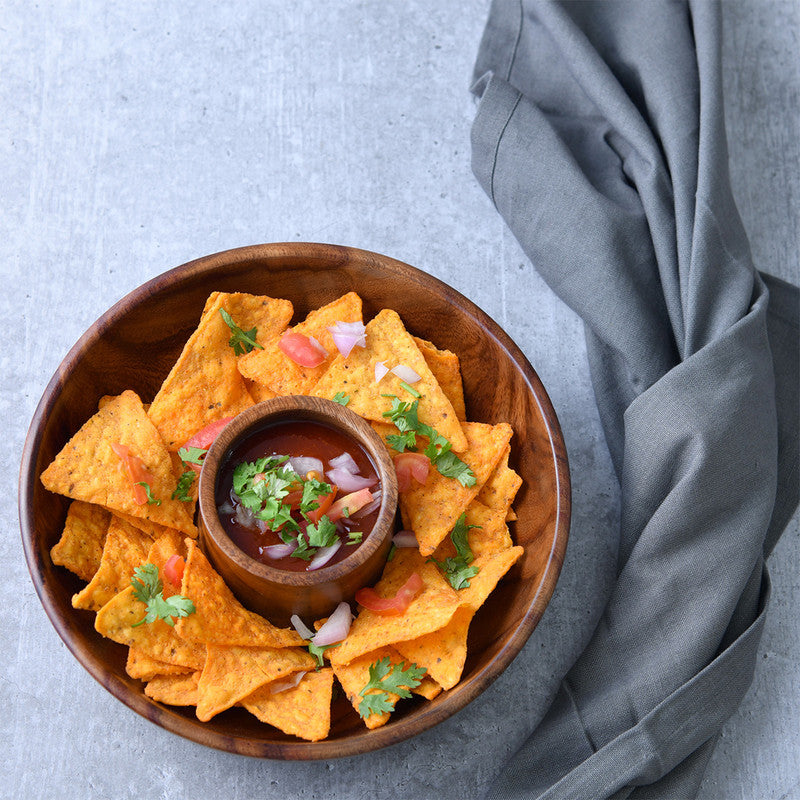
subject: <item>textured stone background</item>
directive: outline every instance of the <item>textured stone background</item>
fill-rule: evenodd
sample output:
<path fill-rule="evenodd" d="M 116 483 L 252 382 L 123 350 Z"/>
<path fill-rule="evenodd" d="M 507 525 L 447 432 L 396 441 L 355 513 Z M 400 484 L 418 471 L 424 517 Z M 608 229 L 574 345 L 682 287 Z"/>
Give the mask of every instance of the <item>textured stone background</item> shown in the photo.
<path fill-rule="evenodd" d="M 478 0 L 339 2 L 104 3 L 98 0 L 33 4 L 0 0 L 0 267 L 3 332 L 0 414 L 7 421 L 0 451 L 1 513 L 0 736 L 4 743 L 2 798 L 250 798 L 472 798 L 482 791 L 524 732 L 524 720 L 538 712 L 535 687 L 554 682 L 558 669 L 547 657 L 592 590 L 591 573 L 613 566 L 601 536 L 617 515 L 616 487 L 591 396 L 580 322 L 544 287 L 469 171 L 469 128 L 475 109 L 467 88 L 488 5 Z M 256 761 L 203 748 L 165 732 L 129 711 L 90 678 L 54 633 L 35 595 L 22 558 L 15 505 L 18 464 L 27 426 L 48 379 L 74 341 L 110 305 L 147 279 L 197 256 L 244 244 L 286 240 L 329 241 L 377 250 L 413 264 L 450 283 L 494 317 L 522 347 L 547 386 L 566 433 L 575 485 L 573 530 L 568 557 L 554 600 L 530 642 L 504 675 L 467 709 L 419 738 L 361 758 L 309 764 Z M 725 5 L 725 79 L 733 184 L 758 267 L 798 282 L 800 175 L 800 9 L 795 0 L 741 1 Z M 800 797 L 800 669 L 800 548 L 797 516 L 771 558 L 774 593 L 753 688 L 724 731 L 705 778 L 702 800 Z"/>

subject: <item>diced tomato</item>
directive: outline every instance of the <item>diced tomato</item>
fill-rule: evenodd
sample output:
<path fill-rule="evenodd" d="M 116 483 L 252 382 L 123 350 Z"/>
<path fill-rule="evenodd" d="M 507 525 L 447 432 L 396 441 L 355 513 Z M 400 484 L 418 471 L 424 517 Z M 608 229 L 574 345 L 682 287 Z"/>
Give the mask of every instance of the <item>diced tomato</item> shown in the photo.
<path fill-rule="evenodd" d="M 298 365 L 310 368 L 317 367 L 325 361 L 326 355 L 324 349 L 314 343 L 309 337 L 299 333 L 288 331 L 281 338 L 278 345 L 281 351 L 289 358 Z"/>
<path fill-rule="evenodd" d="M 291 507 L 294 508 L 298 507 L 303 495 L 303 490 L 295 490 L 286 495 L 282 500 L 282 503 Z"/>
<path fill-rule="evenodd" d="M 382 598 L 371 588 L 363 588 L 357 591 L 355 595 L 356 601 L 365 608 L 381 616 L 397 616 L 403 614 L 417 595 L 422 591 L 424 584 L 419 574 L 414 572 L 392 598 Z"/>
<path fill-rule="evenodd" d="M 398 481 L 398 491 L 403 492 L 408 491 L 412 485 L 412 478 L 421 484 L 425 484 L 427 480 L 431 463 L 429 458 L 424 454 L 413 452 L 403 452 L 393 457 L 396 472 Z"/>
<path fill-rule="evenodd" d="M 345 495 L 335 502 L 331 506 L 327 513 L 328 518 L 333 522 L 335 522 L 342 517 L 345 509 L 349 510 L 347 515 L 351 515 L 373 501 L 373 497 L 371 491 L 367 488 Z"/>
<path fill-rule="evenodd" d="M 331 506 L 339 488 L 332 484 L 331 491 L 326 495 L 321 495 L 317 497 L 318 508 L 307 513 L 307 517 L 312 523 L 317 524 L 322 516 L 326 513 Z"/>
<path fill-rule="evenodd" d="M 165 578 L 176 587 L 181 586 L 185 565 L 185 561 L 179 554 L 173 554 L 165 563 L 163 571 Z"/>
<path fill-rule="evenodd" d="M 138 484 L 143 483 L 149 483 L 152 489 L 153 476 L 147 469 L 141 459 L 131 453 L 127 446 L 112 442 L 111 446 L 113 451 L 120 459 L 130 481 L 135 503 L 138 505 L 143 505 L 147 503 L 147 493 L 144 487 Z"/>
<path fill-rule="evenodd" d="M 193 447 L 200 449 L 207 450 L 220 433 L 234 417 L 224 417 L 210 424 L 203 428 L 191 437 L 183 446 L 186 449 Z M 201 465 L 195 464 L 189 464 L 188 466 L 199 474 L 201 470 Z"/>

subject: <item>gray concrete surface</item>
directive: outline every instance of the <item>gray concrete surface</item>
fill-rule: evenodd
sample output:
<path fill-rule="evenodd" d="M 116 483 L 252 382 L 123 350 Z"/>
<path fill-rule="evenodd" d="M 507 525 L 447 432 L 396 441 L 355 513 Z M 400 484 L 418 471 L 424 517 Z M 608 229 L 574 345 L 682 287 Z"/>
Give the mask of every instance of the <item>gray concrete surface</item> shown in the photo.
<path fill-rule="evenodd" d="M 488 4 L 479 0 L 339 2 L 104 3 L 100 1 L 36 3 L 0 1 L 0 267 L 3 332 L 0 416 L 5 422 L 0 458 L 2 488 L 0 554 L 0 737 L 4 743 L 0 798 L 327 798 L 331 800 L 473 798 L 485 788 L 525 731 L 524 720 L 535 712 L 532 687 L 555 681 L 558 672 L 547 653 L 586 605 L 586 570 L 611 568 L 601 532 L 617 518 L 616 487 L 591 395 L 580 322 L 544 287 L 473 178 L 469 164 L 469 127 L 475 111 L 467 87 Z M 575 484 L 575 514 L 568 560 L 551 607 L 526 648 L 499 680 L 466 710 L 414 740 L 363 757 L 324 763 L 257 761 L 206 749 L 165 732 L 128 710 L 91 679 L 55 635 L 37 599 L 22 559 L 15 504 L 18 464 L 27 426 L 45 385 L 70 346 L 93 320 L 128 291 L 163 271 L 200 255 L 258 241 L 334 241 L 387 253 L 444 279 L 492 315 L 522 347 L 548 387 L 566 433 Z M 734 188 L 759 267 L 797 282 L 800 139 L 800 12 L 795 0 L 742 3 L 725 5 L 725 81 Z M 753 687 L 724 731 L 702 786 L 702 799 L 800 797 L 800 626 L 800 546 L 797 516 L 769 561 L 775 588 Z"/>

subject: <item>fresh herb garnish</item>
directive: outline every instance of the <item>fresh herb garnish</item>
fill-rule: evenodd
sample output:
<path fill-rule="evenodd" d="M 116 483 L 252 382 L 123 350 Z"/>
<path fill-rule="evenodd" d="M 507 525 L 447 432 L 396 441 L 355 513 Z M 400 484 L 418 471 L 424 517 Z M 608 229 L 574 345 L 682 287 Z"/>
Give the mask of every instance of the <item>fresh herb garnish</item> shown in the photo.
<path fill-rule="evenodd" d="M 178 450 L 178 455 L 182 462 L 185 466 L 189 464 L 202 465 L 204 459 L 208 451 L 207 449 L 191 446 L 189 447 L 183 447 Z"/>
<path fill-rule="evenodd" d="M 311 547 L 326 547 L 332 545 L 337 539 L 337 532 L 335 524 L 324 514 L 316 524 L 310 523 L 305 530 L 308 537 L 308 542 Z"/>
<path fill-rule="evenodd" d="M 150 485 L 146 481 L 142 481 L 135 484 L 143 487 L 145 491 L 148 505 L 153 505 L 160 506 L 162 501 L 156 498 L 152 495 L 152 491 Z"/>
<path fill-rule="evenodd" d="M 232 335 L 228 343 L 233 348 L 235 355 L 239 356 L 251 352 L 254 348 L 261 349 L 265 349 L 256 340 L 257 330 L 256 326 L 246 332 L 239 327 L 233 320 L 230 314 L 224 309 L 220 309 L 220 313 L 224 321 L 231 331 Z"/>
<path fill-rule="evenodd" d="M 291 516 L 291 507 L 281 501 L 289 494 L 292 486 L 300 480 L 294 471 L 284 466 L 289 456 L 271 456 L 261 458 L 253 462 L 241 462 L 235 468 L 233 474 L 233 489 L 243 506 L 251 511 L 259 519 L 263 520 L 274 531 L 281 529 L 299 530 L 299 526 Z"/>
<path fill-rule="evenodd" d="M 342 391 L 336 393 L 332 399 L 334 403 L 335 402 L 345 406 L 349 403 L 350 399 L 350 395 L 346 394 Z"/>
<path fill-rule="evenodd" d="M 427 670 L 412 663 L 407 668 L 405 662 L 392 665 L 390 657 L 386 657 L 370 665 L 368 682 L 359 693 L 362 698 L 358 708 L 359 713 L 362 718 L 366 718 L 372 714 L 381 714 L 394 711 L 396 701 L 390 696 L 390 692 L 402 698 L 411 697 L 410 689 L 418 687 Z M 374 693 L 366 694 L 372 690 L 378 690 Z"/>
<path fill-rule="evenodd" d="M 291 553 L 291 557 L 299 558 L 306 561 L 310 561 L 314 555 L 315 549 L 309 547 L 309 545 L 305 537 L 300 533 L 296 538 L 295 542 L 296 546 L 295 550 Z"/>
<path fill-rule="evenodd" d="M 468 543 L 467 536 L 468 531 L 472 528 L 481 526 L 468 525 L 465 520 L 466 514 L 462 513 L 450 534 L 451 540 L 457 553 L 456 557 L 448 557 L 442 562 L 435 560 L 432 556 L 428 559 L 437 565 L 443 572 L 451 586 L 456 590 L 470 587 L 470 579 L 476 576 L 479 572 L 479 567 L 470 566 L 474 558 L 472 551 Z"/>
<path fill-rule="evenodd" d="M 134 575 L 131 579 L 134 596 L 147 606 L 145 618 L 136 623 L 132 623 L 132 627 L 136 627 L 145 623 L 151 623 L 160 618 L 169 625 L 174 626 L 174 617 L 185 617 L 195 611 L 195 606 L 191 600 L 179 594 L 172 595 L 165 599 L 163 595 L 163 584 L 159 577 L 157 566 L 149 562 L 134 569 Z"/>
<path fill-rule="evenodd" d="M 171 495 L 171 499 L 176 499 L 183 502 L 192 502 L 193 498 L 188 494 L 189 490 L 193 483 L 196 473 L 190 469 L 181 474 L 178 480 L 176 488 Z"/>
<path fill-rule="evenodd" d="M 308 645 L 308 652 L 317 660 L 317 669 L 318 669 L 324 666 L 323 657 L 324 652 L 331 648 L 339 646 L 342 643 L 338 643 L 327 645 L 315 645 L 312 640 Z"/>
<path fill-rule="evenodd" d="M 347 544 L 361 544 L 363 537 L 363 531 L 348 531 L 348 537 Z"/>
<path fill-rule="evenodd" d="M 401 380 L 400 383 L 401 387 L 413 396 L 418 399 L 422 397 L 421 393 L 409 384 L 406 382 Z"/>
<path fill-rule="evenodd" d="M 420 422 L 418 418 L 418 399 L 411 402 L 402 401 L 394 395 L 382 395 L 392 399 L 392 406 L 389 411 L 382 413 L 400 430 L 400 435 L 392 435 L 386 438 L 389 446 L 401 453 L 406 449 L 415 450 L 417 446 L 416 435 L 428 437 L 429 443 L 424 451 L 438 471 L 445 477 L 455 478 L 465 487 L 475 486 L 476 478 L 471 468 L 451 451 L 451 442 L 429 425 Z"/>
<path fill-rule="evenodd" d="M 329 484 L 321 481 L 313 477 L 303 481 L 303 495 L 300 504 L 300 511 L 305 514 L 318 508 L 320 503 L 318 501 L 321 496 L 330 494 L 333 487 Z"/>

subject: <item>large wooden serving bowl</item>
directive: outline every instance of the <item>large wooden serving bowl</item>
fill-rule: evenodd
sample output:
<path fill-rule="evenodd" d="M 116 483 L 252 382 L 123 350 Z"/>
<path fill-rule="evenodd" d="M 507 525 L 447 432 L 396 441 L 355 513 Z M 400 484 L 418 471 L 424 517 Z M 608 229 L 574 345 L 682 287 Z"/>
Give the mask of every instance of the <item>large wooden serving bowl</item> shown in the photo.
<path fill-rule="evenodd" d="M 19 497 L 22 538 L 28 565 L 38 596 L 57 631 L 78 660 L 106 689 L 135 711 L 168 730 L 208 746 L 252 756 L 282 759 L 325 759 L 371 751 L 418 734 L 464 707 L 490 684 L 514 658 L 537 625 L 554 590 L 566 548 L 570 514 L 570 488 L 566 452 L 556 415 L 538 376 L 514 342 L 488 316 L 452 288 L 413 267 L 376 253 L 333 245 L 290 243 L 252 246 L 208 256 L 168 271 L 123 298 L 96 322 L 73 347 L 50 382 L 32 420 L 22 459 Z M 369 732 L 346 701 L 334 705 L 330 738 L 318 743 L 303 742 L 263 724 L 242 709 L 231 709 L 202 724 L 191 709 L 164 706 L 143 695 L 143 684 L 125 673 L 126 649 L 94 632 L 94 613 L 72 609 L 70 597 L 84 585 L 68 571 L 52 564 L 48 552 L 60 536 L 69 501 L 44 490 L 38 477 L 72 435 L 96 411 L 99 398 L 131 388 L 149 403 L 199 320 L 207 296 L 214 290 L 263 294 L 292 300 L 297 322 L 310 311 L 353 289 L 363 298 L 365 322 L 382 308 L 394 308 L 412 333 L 459 354 L 470 421 L 509 422 L 513 428 L 511 464 L 525 479 L 515 504 L 518 520 L 510 524 L 513 537 L 526 548 L 524 557 L 512 568 L 476 615 L 470 629 L 467 660 L 461 682 L 432 701 L 404 700 L 387 725 Z"/>

